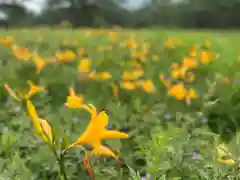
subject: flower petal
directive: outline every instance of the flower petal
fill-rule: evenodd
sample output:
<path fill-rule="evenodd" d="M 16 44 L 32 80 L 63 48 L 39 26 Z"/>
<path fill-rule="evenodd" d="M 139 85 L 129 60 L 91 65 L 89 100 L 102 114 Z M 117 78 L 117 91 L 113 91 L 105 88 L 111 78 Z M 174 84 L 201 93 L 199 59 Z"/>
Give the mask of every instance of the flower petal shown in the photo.
<path fill-rule="evenodd" d="M 129 137 L 128 134 L 122 132 L 116 131 L 104 131 L 102 135 L 101 134 L 101 139 L 115 139 L 120 138 L 125 139 Z"/>
<path fill-rule="evenodd" d="M 46 120 L 39 118 L 39 121 L 42 129 L 45 135 L 46 138 L 47 136 L 46 140 L 52 142 L 53 139 L 52 134 L 52 129 L 48 122 Z"/>
<path fill-rule="evenodd" d="M 107 147 L 100 145 L 102 146 L 97 147 L 99 148 L 94 148 L 92 152 L 93 152 L 94 155 L 101 155 L 108 156 L 116 158 L 118 157 Z"/>
<path fill-rule="evenodd" d="M 33 123 L 33 125 L 35 129 L 35 130 L 40 136 L 44 136 L 44 133 L 42 129 L 41 124 L 40 124 L 38 115 L 36 110 L 34 106 L 30 100 L 27 100 L 27 107 L 29 115 Z"/>

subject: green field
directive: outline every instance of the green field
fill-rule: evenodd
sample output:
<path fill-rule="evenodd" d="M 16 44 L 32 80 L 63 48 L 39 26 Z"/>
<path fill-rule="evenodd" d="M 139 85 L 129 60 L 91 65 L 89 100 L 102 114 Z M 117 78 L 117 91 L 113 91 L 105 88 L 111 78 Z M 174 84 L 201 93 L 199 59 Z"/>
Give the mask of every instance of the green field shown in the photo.
<path fill-rule="evenodd" d="M 106 179 L 113 180 L 151 180 L 191 180 L 196 179 L 205 180 L 236 179 L 240 178 L 239 166 L 240 144 L 238 129 L 240 122 L 240 76 L 239 72 L 240 60 L 239 46 L 240 35 L 239 31 L 213 30 L 196 31 L 192 30 L 181 30 L 147 29 L 138 30 L 124 29 L 60 29 L 41 28 L 33 29 L 1 30 L 0 43 L 1 62 L 0 66 L 1 118 L 0 179 L 22 180 L 33 179 L 53 180 L 57 179 L 68 180 Z"/>

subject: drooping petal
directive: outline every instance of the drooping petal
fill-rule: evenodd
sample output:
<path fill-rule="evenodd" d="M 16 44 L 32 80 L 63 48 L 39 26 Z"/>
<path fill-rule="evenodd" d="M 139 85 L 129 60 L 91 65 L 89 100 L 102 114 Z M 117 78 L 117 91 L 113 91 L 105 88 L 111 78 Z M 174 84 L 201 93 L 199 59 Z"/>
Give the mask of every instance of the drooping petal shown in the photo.
<path fill-rule="evenodd" d="M 118 157 L 107 147 L 101 145 L 101 146 L 98 147 L 93 149 L 93 151 L 92 151 L 94 155 L 101 155 L 113 157 L 117 159 Z"/>
<path fill-rule="evenodd" d="M 107 131 L 107 130 L 103 132 L 101 136 L 101 139 L 115 139 L 120 138 L 121 139 L 125 139 L 129 137 L 128 134 L 122 132 L 116 131 Z"/>
<path fill-rule="evenodd" d="M 27 107 L 29 115 L 33 123 L 33 125 L 35 129 L 35 130 L 40 136 L 44 136 L 44 133 L 42 129 L 41 124 L 40 124 L 38 115 L 36 110 L 34 106 L 30 100 L 27 100 Z"/>
<path fill-rule="evenodd" d="M 47 137 L 46 140 L 52 142 L 53 139 L 52 134 L 52 129 L 48 122 L 46 120 L 39 118 L 39 121 L 42 129 L 46 137 Z"/>
<path fill-rule="evenodd" d="M 18 98 L 14 91 L 10 88 L 8 84 L 4 84 L 4 88 L 8 91 L 9 95 L 14 99 L 18 101 L 21 101 L 20 98 Z"/>

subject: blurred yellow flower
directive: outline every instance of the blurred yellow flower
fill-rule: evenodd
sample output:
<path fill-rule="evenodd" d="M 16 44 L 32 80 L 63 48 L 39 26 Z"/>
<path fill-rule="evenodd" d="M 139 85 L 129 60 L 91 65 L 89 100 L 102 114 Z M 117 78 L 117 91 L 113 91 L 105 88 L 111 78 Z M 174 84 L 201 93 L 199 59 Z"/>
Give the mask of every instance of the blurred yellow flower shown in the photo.
<path fill-rule="evenodd" d="M 102 80 L 108 80 L 112 78 L 112 75 L 108 72 L 101 72 L 99 75 L 99 79 Z"/>
<path fill-rule="evenodd" d="M 71 50 L 66 50 L 62 52 L 60 51 L 56 52 L 56 56 L 57 58 L 60 62 L 69 63 L 73 61 L 76 57 L 76 54 Z"/>
<path fill-rule="evenodd" d="M 183 67 L 184 67 L 188 69 L 192 69 L 196 68 L 198 64 L 196 59 L 194 58 L 188 57 L 184 57 L 183 60 Z"/>
<path fill-rule="evenodd" d="M 179 84 L 174 85 L 171 87 L 170 88 L 168 91 L 168 95 L 171 96 L 175 97 L 177 100 L 184 100 L 187 94 L 187 90 L 185 88 L 183 83 L 179 83 Z"/>
<path fill-rule="evenodd" d="M 88 107 L 84 104 L 84 100 L 83 95 L 76 95 L 75 90 L 73 88 L 69 88 L 69 96 L 67 96 L 67 99 L 65 105 L 68 108 L 74 109 L 77 108 L 84 108 L 88 109 Z"/>
<path fill-rule="evenodd" d="M 90 72 L 91 65 L 89 60 L 87 59 L 81 59 L 79 64 L 78 67 L 78 72 L 81 73 L 86 73 Z"/>
<path fill-rule="evenodd" d="M 202 64 L 208 64 L 215 58 L 215 54 L 209 51 L 202 51 L 200 55 L 200 60 Z"/>
<path fill-rule="evenodd" d="M 0 38 L 0 43 L 6 47 L 7 47 L 14 41 L 14 37 L 12 36 L 7 36 L 3 38 Z"/>
<path fill-rule="evenodd" d="M 13 45 L 12 48 L 12 52 L 13 54 L 17 59 L 26 61 L 30 59 L 31 57 L 31 53 L 30 53 L 28 48 L 20 48 L 16 46 L 18 45 Z"/>
<path fill-rule="evenodd" d="M 33 83 L 32 81 L 28 81 L 29 88 L 28 92 L 25 96 L 24 98 L 27 99 L 31 98 L 32 96 L 40 92 L 42 92 L 46 90 L 42 87 Z"/>
<path fill-rule="evenodd" d="M 93 147 L 92 153 L 95 155 L 100 155 L 111 156 L 115 158 L 117 158 L 117 157 L 108 147 L 101 145 L 101 141 L 105 139 L 114 139 L 119 138 L 123 139 L 128 138 L 128 134 L 112 130 L 106 130 L 106 126 L 108 125 L 108 116 L 103 110 L 99 113 L 97 113 L 96 109 L 94 106 L 90 105 L 89 107 L 91 115 L 91 119 L 89 124 L 87 128 L 79 138 L 72 144 L 67 149 L 75 147 L 79 145 L 87 144 Z"/>
<path fill-rule="evenodd" d="M 236 161 L 232 159 L 232 155 L 229 151 L 226 145 L 224 144 L 219 144 L 216 148 L 217 158 L 218 162 L 223 163 L 221 164 L 231 165 L 235 165 L 236 163 Z"/>
<path fill-rule="evenodd" d="M 136 84 L 130 81 L 122 81 L 121 83 L 120 81 L 120 86 L 121 88 L 129 90 L 133 90 L 137 88 Z"/>
<path fill-rule="evenodd" d="M 36 72 L 39 73 L 41 72 L 46 65 L 46 64 L 45 60 L 38 54 L 36 53 L 34 54 L 33 55 L 33 60 L 36 66 Z"/>

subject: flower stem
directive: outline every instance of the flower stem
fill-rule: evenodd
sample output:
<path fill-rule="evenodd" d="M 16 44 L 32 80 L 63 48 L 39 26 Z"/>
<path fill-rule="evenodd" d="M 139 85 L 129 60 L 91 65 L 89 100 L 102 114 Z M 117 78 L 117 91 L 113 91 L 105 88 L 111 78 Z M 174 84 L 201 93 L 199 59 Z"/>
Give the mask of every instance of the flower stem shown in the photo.
<path fill-rule="evenodd" d="M 58 162 L 60 169 L 61 179 L 65 180 L 69 180 L 68 179 L 65 168 L 64 159 L 64 155 L 62 152 L 59 158 L 58 157 Z"/>

